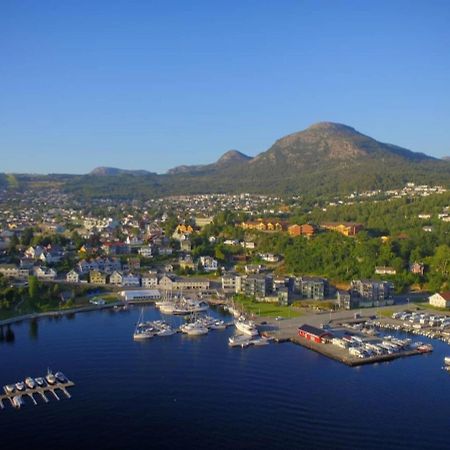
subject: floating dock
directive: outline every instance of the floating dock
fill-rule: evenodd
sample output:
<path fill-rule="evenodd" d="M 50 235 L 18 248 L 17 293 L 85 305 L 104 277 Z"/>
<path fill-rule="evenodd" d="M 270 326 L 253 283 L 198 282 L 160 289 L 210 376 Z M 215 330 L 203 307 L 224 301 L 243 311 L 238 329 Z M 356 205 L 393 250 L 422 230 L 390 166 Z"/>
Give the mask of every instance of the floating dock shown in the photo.
<path fill-rule="evenodd" d="M 48 384 L 42 387 L 37 386 L 31 389 L 27 387 L 23 390 L 20 391 L 16 390 L 12 393 L 5 393 L 4 395 L 0 395 L 0 410 L 5 408 L 8 401 L 15 409 L 20 409 L 14 402 L 14 397 L 19 397 L 23 400 L 29 398 L 35 406 L 38 405 L 36 398 L 41 399 L 45 403 L 49 403 L 49 397 L 50 395 L 59 401 L 62 393 L 67 398 L 71 399 L 71 396 L 67 389 L 76 385 L 72 381 L 68 380 L 65 382 L 57 382 L 53 385 Z M 57 390 L 61 391 L 58 394 Z"/>

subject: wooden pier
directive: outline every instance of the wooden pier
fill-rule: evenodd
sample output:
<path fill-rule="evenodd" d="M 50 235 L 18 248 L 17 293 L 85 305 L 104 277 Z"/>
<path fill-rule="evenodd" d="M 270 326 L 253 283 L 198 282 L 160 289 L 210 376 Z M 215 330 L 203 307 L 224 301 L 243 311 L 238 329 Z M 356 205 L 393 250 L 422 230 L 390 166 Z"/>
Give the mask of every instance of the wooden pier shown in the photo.
<path fill-rule="evenodd" d="M 48 384 L 43 387 L 36 386 L 35 388 L 31 389 L 27 387 L 21 391 L 16 390 L 12 393 L 7 393 L 6 390 L 4 395 L 0 395 L 0 409 L 4 409 L 6 401 L 9 401 L 12 407 L 18 409 L 13 400 L 17 395 L 23 399 L 30 398 L 35 407 L 38 403 L 35 396 L 42 399 L 44 403 L 49 403 L 49 399 L 46 395 L 50 394 L 58 401 L 60 401 L 61 392 L 65 397 L 70 399 L 71 396 L 67 389 L 76 385 L 73 382 L 69 380 L 63 383 L 59 381 L 52 385 Z M 58 396 L 57 390 L 60 391 Z"/>

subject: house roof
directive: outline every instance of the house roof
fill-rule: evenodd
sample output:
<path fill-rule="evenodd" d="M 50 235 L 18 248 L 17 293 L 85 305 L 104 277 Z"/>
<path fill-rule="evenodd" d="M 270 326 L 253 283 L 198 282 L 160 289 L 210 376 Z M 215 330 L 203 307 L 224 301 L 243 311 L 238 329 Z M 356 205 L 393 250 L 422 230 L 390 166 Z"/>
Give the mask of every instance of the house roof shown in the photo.
<path fill-rule="evenodd" d="M 447 292 L 442 292 L 438 294 L 447 301 L 450 301 L 450 291 L 445 291 Z"/>

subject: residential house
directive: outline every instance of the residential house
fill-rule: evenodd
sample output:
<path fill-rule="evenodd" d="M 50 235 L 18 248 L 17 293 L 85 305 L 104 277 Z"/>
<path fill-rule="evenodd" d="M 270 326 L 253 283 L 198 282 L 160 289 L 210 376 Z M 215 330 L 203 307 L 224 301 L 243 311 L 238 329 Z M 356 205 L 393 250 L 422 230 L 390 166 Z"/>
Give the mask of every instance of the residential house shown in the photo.
<path fill-rule="evenodd" d="M 158 285 L 158 277 L 156 272 L 151 272 L 151 271 L 146 275 L 142 276 L 141 282 L 143 287 L 153 289 L 151 288 L 156 288 Z"/>
<path fill-rule="evenodd" d="M 436 293 L 429 297 L 429 304 L 436 307 L 445 308 L 449 308 L 450 306 L 450 291 L 445 291 L 447 292 Z"/>
<path fill-rule="evenodd" d="M 313 236 L 316 232 L 316 230 L 314 226 L 309 224 L 297 225 L 299 224 L 293 224 L 288 227 L 288 231 L 289 235 L 294 237 L 297 236 L 304 236 L 309 237 Z"/>
<path fill-rule="evenodd" d="M 375 272 L 376 274 L 389 275 L 394 275 L 397 273 L 395 268 L 386 266 L 378 266 L 376 267 L 375 268 Z"/>
<path fill-rule="evenodd" d="M 122 278 L 122 286 L 132 286 L 136 287 L 140 286 L 140 277 L 141 276 L 130 273 L 128 274 L 124 274 Z"/>
<path fill-rule="evenodd" d="M 119 271 L 113 271 L 109 278 L 109 282 L 110 284 L 119 286 L 122 285 L 123 278 L 123 274 Z"/>
<path fill-rule="evenodd" d="M 147 258 L 152 258 L 153 256 L 152 250 L 152 246 L 148 245 L 150 246 L 144 246 L 140 248 L 139 248 L 138 252 L 142 257 Z"/>
<path fill-rule="evenodd" d="M 271 294 L 273 289 L 273 281 L 271 276 L 262 274 L 250 275 L 242 280 L 241 291 L 246 295 L 251 297 L 260 298 L 264 298 Z"/>
<path fill-rule="evenodd" d="M 354 236 L 363 229 L 363 225 L 358 223 L 350 222 L 332 222 L 326 223 L 321 224 L 322 228 L 328 230 L 335 231 L 345 236 Z"/>
<path fill-rule="evenodd" d="M 57 274 L 55 270 L 51 268 L 41 266 L 35 268 L 34 271 L 36 277 L 41 280 L 52 280 L 56 279 Z"/>
<path fill-rule="evenodd" d="M 425 267 L 423 263 L 415 262 L 411 264 L 410 265 L 409 269 L 411 273 L 416 274 L 423 276 Z"/>
<path fill-rule="evenodd" d="M 218 261 L 213 258 L 209 256 L 201 256 L 200 259 L 200 263 L 203 268 L 204 271 L 209 272 L 213 272 L 217 270 L 218 268 Z"/>
<path fill-rule="evenodd" d="M 89 277 L 90 283 L 97 284 L 107 284 L 108 279 L 108 275 L 104 273 L 97 270 L 91 270 L 89 273 Z"/>
<path fill-rule="evenodd" d="M 71 283 L 79 283 L 80 277 L 79 273 L 76 271 L 72 269 L 66 275 L 66 282 Z"/>

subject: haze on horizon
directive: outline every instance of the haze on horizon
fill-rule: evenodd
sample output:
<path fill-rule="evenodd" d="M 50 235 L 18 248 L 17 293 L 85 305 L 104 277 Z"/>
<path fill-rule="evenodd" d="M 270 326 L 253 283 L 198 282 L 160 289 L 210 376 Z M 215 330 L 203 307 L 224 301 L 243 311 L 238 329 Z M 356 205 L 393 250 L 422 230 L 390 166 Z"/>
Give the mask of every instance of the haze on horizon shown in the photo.
<path fill-rule="evenodd" d="M 276 139 L 320 121 L 342 122 L 378 140 L 439 157 L 450 155 L 450 112 L 448 106 L 450 95 L 450 3 L 439 0 L 427 2 L 401 0 L 372 2 L 311 0 L 278 2 L 236 1 L 227 2 L 137 1 L 19 2 L 7 0 L 0 5 L 0 48 L 2 55 L 0 74 L 0 150 L 2 157 L 0 172 L 67 173 L 87 173 L 98 165 L 160 172 L 184 164 L 207 164 L 231 148 L 252 156 L 269 148 Z"/>

